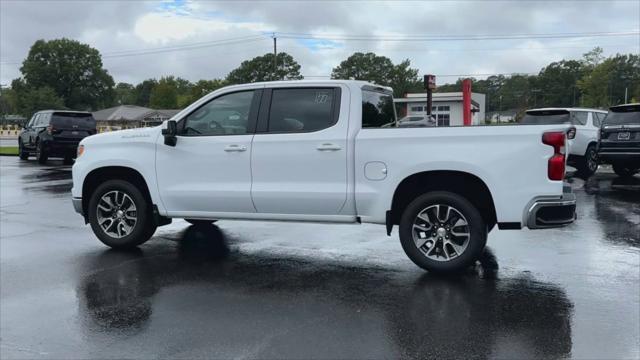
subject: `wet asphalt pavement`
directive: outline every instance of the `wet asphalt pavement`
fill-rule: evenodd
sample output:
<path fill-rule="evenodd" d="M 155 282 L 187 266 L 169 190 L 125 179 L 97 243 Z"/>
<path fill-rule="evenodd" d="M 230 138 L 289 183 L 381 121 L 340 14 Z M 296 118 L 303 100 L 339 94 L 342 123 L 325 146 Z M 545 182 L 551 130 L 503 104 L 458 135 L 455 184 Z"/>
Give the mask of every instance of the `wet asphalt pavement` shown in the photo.
<path fill-rule="evenodd" d="M 134 252 L 114 252 L 102 245 L 72 208 L 70 200 L 70 168 L 52 160 L 47 166 L 0 156 L 0 358 L 478 358 L 640 358 L 640 176 L 624 180 L 605 170 L 587 181 L 569 178 L 578 197 L 578 221 L 566 228 L 542 231 L 494 231 L 489 235 L 488 248 L 479 265 L 456 277 L 436 277 L 417 268 L 404 256 L 395 232 L 389 238 L 381 225 L 333 225 L 220 221 L 217 226 L 197 228 L 179 220 L 158 230 L 153 239 Z"/>

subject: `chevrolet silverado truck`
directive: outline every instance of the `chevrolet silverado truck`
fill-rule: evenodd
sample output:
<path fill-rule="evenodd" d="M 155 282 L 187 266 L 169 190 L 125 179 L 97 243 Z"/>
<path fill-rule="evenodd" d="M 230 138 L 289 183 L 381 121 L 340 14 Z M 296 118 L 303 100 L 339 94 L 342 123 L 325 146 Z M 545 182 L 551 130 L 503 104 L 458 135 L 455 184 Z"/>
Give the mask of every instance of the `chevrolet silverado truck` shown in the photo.
<path fill-rule="evenodd" d="M 488 234 L 496 225 L 500 229 L 539 229 L 563 226 L 574 222 L 576 201 L 569 187 L 564 186 L 567 125 L 397 128 L 391 89 L 362 81 L 332 80 L 328 81 L 282 81 L 229 86 L 206 95 L 158 127 L 119 131 L 91 136 L 81 142 L 73 169 L 72 203 L 104 244 L 114 248 L 134 248 L 149 239 L 158 226 L 171 222 L 171 218 L 182 218 L 194 224 L 206 224 L 220 219 L 288 221 L 338 223 L 371 223 L 385 225 L 388 236 L 397 224 L 401 244 L 408 257 L 421 268 L 436 272 L 456 271 L 474 263 L 485 247 Z"/>

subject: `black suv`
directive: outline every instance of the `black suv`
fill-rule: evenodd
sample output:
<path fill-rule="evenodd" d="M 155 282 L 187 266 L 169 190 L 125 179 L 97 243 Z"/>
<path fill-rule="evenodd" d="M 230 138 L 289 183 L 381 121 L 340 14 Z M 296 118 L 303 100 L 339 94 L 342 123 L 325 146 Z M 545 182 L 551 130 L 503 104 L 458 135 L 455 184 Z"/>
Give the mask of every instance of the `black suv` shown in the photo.
<path fill-rule="evenodd" d="M 86 112 L 59 110 L 48 110 L 36 112 L 21 132 L 18 139 L 19 145 L 19 155 L 21 159 L 26 160 L 30 154 L 34 154 L 39 163 L 45 163 L 49 157 L 60 157 L 64 158 L 66 163 L 70 163 L 76 156 L 78 144 L 85 137 L 96 133 L 96 123 L 91 113 Z"/>
<path fill-rule="evenodd" d="M 598 146 L 598 155 L 601 162 L 611 164 L 615 173 L 621 176 L 630 176 L 636 173 L 640 170 L 640 103 L 628 104 L 611 107 L 609 112 L 603 122 L 600 135 L 600 140 Z"/>

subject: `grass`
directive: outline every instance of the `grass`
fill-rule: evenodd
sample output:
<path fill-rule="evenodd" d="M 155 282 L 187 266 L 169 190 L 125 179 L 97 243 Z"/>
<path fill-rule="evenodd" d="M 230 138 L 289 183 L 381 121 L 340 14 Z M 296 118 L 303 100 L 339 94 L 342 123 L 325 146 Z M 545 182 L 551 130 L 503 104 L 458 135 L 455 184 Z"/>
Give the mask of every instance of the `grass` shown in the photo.
<path fill-rule="evenodd" d="M 0 155 L 13 155 L 17 156 L 18 154 L 18 147 L 16 146 L 4 146 L 0 147 Z"/>

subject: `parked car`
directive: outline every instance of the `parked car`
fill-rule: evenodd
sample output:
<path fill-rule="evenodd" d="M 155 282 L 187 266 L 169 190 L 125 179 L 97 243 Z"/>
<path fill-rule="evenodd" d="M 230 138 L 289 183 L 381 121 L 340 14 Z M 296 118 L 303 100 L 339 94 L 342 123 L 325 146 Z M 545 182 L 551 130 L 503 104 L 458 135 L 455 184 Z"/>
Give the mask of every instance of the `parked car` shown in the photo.
<path fill-rule="evenodd" d="M 192 104 L 159 127 L 119 131 L 88 137 L 80 143 L 78 158 L 73 167 L 72 203 L 104 244 L 116 248 L 129 248 L 142 244 L 151 237 L 157 226 L 169 223 L 172 218 L 183 218 L 192 223 L 229 219 L 304 221 L 335 223 L 372 223 L 386 225 L 387 235 L 398 224 L 401 245 L 409 258 L 419 266 L 432 271 L 456 271 L 473 263 L 483 251 L 489 231 L 497 225 L 501 229 L 534 229 L 558 227 L 572 223 L 575 217 L 575 195 L 563 184 L 567 125 L 479 127 L 438 127 L 419 132 L 394 126 L 396 119 L 391 89 L 355 80 L 327 80 L 323 81 L 282 81 L 229 86 L 215 91 Z"/>
<path fill-rule="evenodd" d="M 433 116 L 421 115 L 409 115 L 411 116 L 406 116 L 398 120 L 398 127 L 433 127 L 437 126 L 436 120 Z"/>
<path fill-rule="evenodd" d="M 574 136 L 569 145 L 568 164 L 576 168 L 580 176 L 588 177 L 594 174 L 598 169 L 597 146 L 600 126 L 607 113 L 606 111 L 596 109 L 574 108 L 543 108 L 527 110 L 520 124 L 534 125 L 547 124 L 572 124 L 575 128 L 573 136 Z"/>
<path fill-rule="evenodd" d="M 640 103 L 628 104 L 611 107 L 609 112 L 603 123 L 598 150 L 598 155 L 601 161 L 612 165 L 614 172 L 620 176 L 630 176 L 636 174 L 640 169 Z"/>
<path fill-rule="evenodd" d="M 96 133 L 96 123 L 91 113 L 87 112 L 60 110 L 47 110 L 35 113 L 25 127 L 20 133 L 18 138 L 19 152 L 20 159 L 27 160 L 30 155 L 34 155 L 39 163 L 45 163 L 49 157 L 62 157 L 68 163 L 76 157 L 78 145 L 83 138 Z"/>

